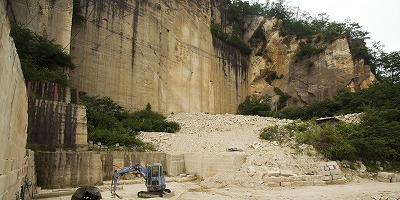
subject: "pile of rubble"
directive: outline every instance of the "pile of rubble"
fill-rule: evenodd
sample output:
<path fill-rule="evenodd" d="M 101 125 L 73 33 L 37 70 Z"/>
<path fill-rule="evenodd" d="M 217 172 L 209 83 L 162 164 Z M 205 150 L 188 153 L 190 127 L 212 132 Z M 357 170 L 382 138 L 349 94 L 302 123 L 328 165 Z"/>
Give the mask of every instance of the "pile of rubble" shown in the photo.
<path fill-rule="evenodd" d="M 219 114 L 213 115 L 202 113 L 179 113 L 177 114 L 172 114 L 167 117 L 166 121 L 174 121 L 179 123 L 181 127 L 181 131 L 186 132 L 190 134 L 194 134 L 200 132 L 224 131 L 228 131 L 236 127 L 241 127 L 249 125 L 253 125 L 256 123 L 262 123 L 274 125 L 284 125 L 292 122 L 292 120 L 284 119 L 278 119 L 270 117 L 250 116 L 243 115 L 225 114 Z"/>
<path fill-rule="evenodd" d="M 348 123 L 359 124 L 361 122 L 362 114 L 364 113 L 352 113 L 354 114 L 350 114 L 335 116 L 335 118 L 340 119 L 338 120 L 343 121 Z"/>

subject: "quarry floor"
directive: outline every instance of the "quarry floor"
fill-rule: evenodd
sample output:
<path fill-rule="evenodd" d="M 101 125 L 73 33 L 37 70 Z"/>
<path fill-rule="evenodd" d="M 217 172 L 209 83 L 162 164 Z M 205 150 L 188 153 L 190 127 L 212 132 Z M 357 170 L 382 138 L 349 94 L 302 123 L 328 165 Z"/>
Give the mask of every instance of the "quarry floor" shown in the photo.
<path fill-rule="evenodd" d="M 210 115 L 202 113 L 181 113 L 169 116 L 167 120 L 176 121 L 181 125 L 181 130 L 176 133 L 170 133 L 148 132 L 139 134 L 142 140 L 153 143 L 158 151 L 169 153 L 183 153 L 198 152 L 211 155 L 220 152 L 227 152 L 227 148 L 244 151 L 247 155 L 246 161 L 240 169 L 233 173 L 221 173 L 214 176 L 192 181 L 180 181 L 179 177 L 166 177 L 167 187 L 173 191 L 174 195 L 166 198 L 152 198 L 156 199 L 170 199 L 181 200 L 208 199 L 212 200 L 229 199 L 251 199 L 255 200 L 274 199 L 290 200 L 299 199 L 323 199 L 327 200 L 346 199 L 350 200 L 355 199 L 387 199 L 400 200 L 400 183 L 385 183 L 376 181 L 373 176 L 362 169 L 358 171 L 342 169 L 346 177 L 346 183 L 338 185 L 312 186 L 286 187 L 271 187 L 262 182 L 259 176 L 269 170 L 289 170 L 296 174 L 305 174 L 309 168 L 311 163 L 328 161 L 315 153 L 312 148 L 305 146 L 300 148 L 303 152 L 279 144 L 275 141 L 266 141 L 259 138 L 260 130 L 268 126 L 289 124 L 291 120 L 269 118 L 253 116 L 227 115 Z M 137 179 L 119 186 L 116 192 L 124 199 L 138 199 L 137 192 L 146 189 L 142 179 Z M 59 200 L 70 199 L 75 189 L 65 189 L 63 190 L 41 190 L 42 196 L 38 199 Z M 103 199 L 119 199 L 110 195 L 108 182 L 104 182 L 104 186 L 98 186 L 102 191 Z"/>
<path fill-rule="evenodd" d="M 242 188 L 238 187 L 230 188 L 216 188 L 204 189 L 196 182 L 184 182 L 182 183 L 174 182 L 167 183 L 167 188 L 171 189 L 174 194 L 173 196 L 165 198 L 151 198 L 155 199 L 188 200 L 208 199 L 209 200 L 229 200 L 233 199 L 242 200 L 314 200 L 322 199 L 327 200 L 336 200 L 340 199 L 355 200 L 392 199 L 400 199 L 400 183 L 367 182 L 365 183 L 349 183 L 342 185 L 312 186 L 287 188 L 283 187 L 279 187 L 260 189 L 254 189 L 246 187 Z M 124 185 L 117 190 L 117 194 L 121 196 L 124 199 L 141 199 L 136 196 L 138 191 L 145 190 L 144 184 L 132 184 L 130 185 Z M 70 189 L 71 194 L 49 198 L 41 198 L 48 200 L 70 200 L 74 190 Z M 116 197 L 112 197 L 108 189 L 100 187 L 103 190 L 102 195 L 103 199 L 119 199 Z M 57 192 L 60 193 L 66 190 L 44 190 L 43 192 L 56 194 Z"/>

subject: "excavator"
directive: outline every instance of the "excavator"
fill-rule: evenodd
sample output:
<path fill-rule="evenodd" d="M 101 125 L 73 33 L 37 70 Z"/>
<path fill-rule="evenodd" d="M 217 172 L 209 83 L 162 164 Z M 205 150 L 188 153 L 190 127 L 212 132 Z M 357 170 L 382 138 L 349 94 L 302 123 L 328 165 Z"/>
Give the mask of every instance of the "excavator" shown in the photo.
<path fill-rule="evenodd" d="M 146 187 L 147 187 L 147 191 L 140 191 L 136 194 L 141 198 L 163 197 L 166 195 L 171 193 L 171 190 L 167 189 L 166 188 L 165 178 L 163 174 L 163 169 L 162 164 L 158 163 L 153 164 L 148 164 L 144 167 L 138 164 L 131 166 L 125 167 L 119 170 L 114 172 L 113 179 L 113 185 L 114 185 L 112 193 L 116 194 L 115 191 L 117 181 L 119 177 L 127 173 L 132 172 L 144 178 Z"/>

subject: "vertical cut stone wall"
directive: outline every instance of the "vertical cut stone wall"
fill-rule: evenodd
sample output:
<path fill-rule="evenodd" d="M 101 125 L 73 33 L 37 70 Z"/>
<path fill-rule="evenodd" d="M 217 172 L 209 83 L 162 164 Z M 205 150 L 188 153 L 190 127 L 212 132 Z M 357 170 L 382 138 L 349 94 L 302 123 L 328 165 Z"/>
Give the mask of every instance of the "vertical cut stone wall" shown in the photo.
<path fill-rule="evenodd" d="M 38 177 L 38 185 L 44 188 L 56 188 L 77 187 L 85 185 L 102 185 L 102 180 L 111 180 L 114 170 L 118 170 L 124 167 L 139 164 L 143 166 L 152 163 L 161 163 L 167 176 L 177 176 L 180 174 L 191 174 L 195 175 L 199 178 L 206 178 L 222 172 L 233 172 L 238 170 L 246 161 L 247 154 L 243 153 L 231 153 L 233 152 L 214 154 L 202 154 L 198 153 L 178 154 L 169 154 L 153 152 L 127 152 L 121 151 L 99 152 L 71 152 L 62 151 L 58 152 L 35 152 L 35 159 Z M 129 179 L 133 178 L 134 174 L 126 174 L 120 179 Z"/>
<path fill-rule="evenodd" d="M 88 146 L 87 141 L 87 119 L 85 106 L 61 102 L 49 101 L 31 98 L 29 101 L 29 115 L 28 138 L 32 143 L 39 145 L 41 150 L 55 150 L 58 148 L 64 148 L 76 150 L 78 151 L 87 150 Z"/>
<path fill-rule="evenodd" d="M 37 172 L 37 184 L 43 188 L 57 188 L 78 187 L 88 185 L 102 185 L 103 178 L 102 169 L 102 162 L 100 154 L 92 152 L 83 152 L 61 151 L 56 152 L 35 152 L 35 161 Z"/>
<path fill-rule="evenodd" d="M 12 39 L 9 34 L 10 30 L 9 20 L 6 11 L 7 1 L 0 1 L 0 199 L 14 199 L 21 195 L 21 186 L 28 188 L 29 183 L 34 184 L 36 183 L 34 174 L 33 155 L 31 151 L 25 149 L 26 144 L 28 116 L 27 112 L 28 106 L 24 79 L 22 73 L 19 59 Z M 26 192 L 25 196 L 29 196 Z"/>
<path fill-rule="evenodd" d="M 131 111 L 143 109 L 150 102 L 153 110 L 164 114 L 183 112 L 235 113 L 238 105 L 247 95 L 247 82 L 243 73 L 242 58 L 232 50 L 228 53 L 222 52 L 228 48 L 218 42 L 214 45 L 214 39 L 210 31 L 211 12 L 210 1 L 168 0 L 170 1 L 148 0 L 119 1 L 115 0 L 106 1 L 84 0 L 82 4 L 82 15 L 87 20 L 79 24 L 73 24 L 72 35 L 76 36 L 71 40 L 71 54 L 77 67 L 71 74 L 72 83 L 80 90 L 92 95 L 108 96 L 124 107 Z"/>

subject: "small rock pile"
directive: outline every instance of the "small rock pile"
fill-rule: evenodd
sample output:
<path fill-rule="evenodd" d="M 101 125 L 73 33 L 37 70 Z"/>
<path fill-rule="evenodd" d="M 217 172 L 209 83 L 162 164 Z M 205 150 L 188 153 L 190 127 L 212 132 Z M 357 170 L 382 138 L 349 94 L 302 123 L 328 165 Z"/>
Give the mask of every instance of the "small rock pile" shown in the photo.
<path fill-rule="evenodd" d="M 298 175 L 289 170 L 283 170 L 269 171 L 262 175 L 260 183 L 268 186 L 277 187 L 281 186 L 284 187 L 307 186 L 317 186 L 329 184 L 343 184 L 347 181 L 344 175 L 341 171 L 339 166 L 336 161 L 330 161 L 328 162 L 323 162 L 315 163 L 313 168 L 307 174 L 303 175 Z"/>
<path fill-rule="evenodd" d="M 364 113 L 355 113 L 351 114 L 335 116 L 335 118 L 340 119 L 338 120 L 343 121 L 348 123 L 359 124 L 361 122 L 362 114 Z"/>

